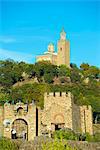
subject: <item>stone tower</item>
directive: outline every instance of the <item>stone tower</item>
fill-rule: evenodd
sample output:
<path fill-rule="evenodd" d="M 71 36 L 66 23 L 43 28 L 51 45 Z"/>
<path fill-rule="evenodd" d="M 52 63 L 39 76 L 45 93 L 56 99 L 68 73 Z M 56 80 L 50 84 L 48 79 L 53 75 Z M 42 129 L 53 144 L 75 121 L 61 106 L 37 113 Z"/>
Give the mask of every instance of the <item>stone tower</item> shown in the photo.
<path fill-rule="evenodd" d="M 70 45 L 69 41 L 66 40 L 66 34 L 64 30 L 65 29 L 63 29 L 60 34 L 60 40 L 58 42 L 58 50 L 57 63 L 58 66 L 64 64 L 62 65 L 67 65 L 65 66 L 70 67 Z"/>
<path fill-rule="evenodd" d="M 51 135 L 54 131 L 62 129 L 70 129 L 74 131 L 76 133 L 88 133 L 92 135 L 93 135 L 92 110 L 91 106 L 90 105 L 86 106 L 85 105 L 81 106 L 77 106 L 74 102 L 74 98 L 71 92 L 65 93 L 67 92 L 56 92 L 52 93 L 44 93 L 44 107 L 42 110 L 41 108 L 36 106 L 33 102 L 29 104 L 25 104 L 20 102 L 15 104 L 5 103 L 4 106 L 0 106 L 0 137 L 3 136 L 5 137 L 14 139 L 12 132 L 14 129 L 16 132 L 16 139 L 21 139 L 30 140 L 28 141 L 34 140 L 35 135 L 36 136 L 47 135 L 51 137 Z"/>

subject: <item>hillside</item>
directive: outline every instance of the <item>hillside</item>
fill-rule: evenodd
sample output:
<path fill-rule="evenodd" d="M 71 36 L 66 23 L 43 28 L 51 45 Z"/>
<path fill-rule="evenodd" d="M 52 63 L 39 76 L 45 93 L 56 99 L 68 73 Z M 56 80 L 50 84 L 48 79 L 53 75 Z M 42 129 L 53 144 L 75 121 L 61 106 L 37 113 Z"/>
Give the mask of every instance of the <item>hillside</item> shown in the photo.
<path fill-rule="evenodd" d="M 32 102 L 32 100 L 35 100 L 36 104 L 41 107 L 43 107 L 43 98 L 44 92 L 48 92 L 53 91 L 51 92 L 62 91 L 71 91 L 74 96 L 74 100 L 76 104 L 81 105 L 88 105 L 88 104 L 92 105 L 93 111 L 96 112 L 100 112 L 100 69 L 95 66 L 90 66 L 89 64 L 85 63 L 81 64 L 79 69 L 75 64 L 70 64 L 70 69 L 63 65 L 59 66 L 60 67 L 51 64 L 48 62 L 44 62 L 33 64 L 28 64 L 24 62 L 17 63 L 12 60 L 7 60 L 3 61 L 0 61 L 0 103 L 3 104 L 7 101 L 14 103 L 20 100 L 24 102 L 24 103 L 28 102 Z"/>

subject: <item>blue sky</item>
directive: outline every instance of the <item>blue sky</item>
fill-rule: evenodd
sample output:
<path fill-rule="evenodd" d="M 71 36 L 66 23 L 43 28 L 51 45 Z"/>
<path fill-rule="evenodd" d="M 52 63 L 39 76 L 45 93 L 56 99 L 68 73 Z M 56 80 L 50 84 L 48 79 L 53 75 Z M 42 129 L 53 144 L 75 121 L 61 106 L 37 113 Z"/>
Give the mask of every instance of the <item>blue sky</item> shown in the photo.
<path fill-rule="evenodd" d="M 40 0 L 42 1 L 26 0 L 0 0 L 0 59 L 5 59 L 9 58 L 13 59 L 17 61 L 25 61 L 31 63 L 35 63 L 35 57 L 40 54 L 47 50 L 47 45 L 51 42 L 55 43 L 55 48 L 57 51 L 57 42 L 59 39 L 61 29 L 63 26 L 67 34 L 67 39 L 70 40 L 71 52 L 71 57 L 70 55 L 71 62 L 77 64 L 78 66 L 83 62 L 89 63 L 91 65 L 95 65 L 100 67 L 100 1 L 92 0 L 69 0 L 71 1 L 65 0 L 50 0 L 46 1 Z"/>

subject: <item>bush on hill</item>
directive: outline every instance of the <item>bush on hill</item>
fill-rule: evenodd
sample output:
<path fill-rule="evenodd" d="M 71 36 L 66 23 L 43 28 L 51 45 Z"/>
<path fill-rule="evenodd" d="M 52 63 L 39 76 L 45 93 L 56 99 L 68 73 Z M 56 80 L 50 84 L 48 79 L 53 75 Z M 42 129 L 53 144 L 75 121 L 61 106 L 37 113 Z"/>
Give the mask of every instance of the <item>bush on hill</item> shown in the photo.
<path fill-rule="evenodd" d="M 41 107 L 43 107 L 43 98 L 44 92 L 69 91 L 71 91 L 74 96 L 74 102 L 79 105 L 88 105 L 88 104 L 92 105 L 93 111 L 100 112 L 99 107 L 100 109 L 100 69 L 94 66 L 90 66 L 90 65 L 85 63 L 81 64 L 80 68 L 79 68 L 74 64 L 70 64 L 71 68 L 70 69 L 63 65 L 59 66 L 60 67 L 50 64 L 50 62 L 41 62 L 34 64 L 28 64 L 24 62 L 15 62 L 12 60 L 6 60 L 4 61 L 0 61 L 0 103 L 3 103 L 2 104 L 7 101 L 12 102 L 14 101 L 17 102 L 20 100 L 25 103 L 26 102 L 32 102 L 32 100 L 35 100 L 37 105 Z M 22 85 L 21 87 L 17 87 L 13 88 L 12 85 L 13 85 L 18 82 L 22 82 L 24 79 L 25 81 L 25 76 L 26 74 L 28 79 L 36 77 L 39 83 L 30 84 Z M 54 84 L 54 78 L 58 78 L 60 80 L 60 84 Z M 84 80 L 89 77 L 89 82 L 85 84 Z M 23 75 L 24 72 L 24 77 Z"/>

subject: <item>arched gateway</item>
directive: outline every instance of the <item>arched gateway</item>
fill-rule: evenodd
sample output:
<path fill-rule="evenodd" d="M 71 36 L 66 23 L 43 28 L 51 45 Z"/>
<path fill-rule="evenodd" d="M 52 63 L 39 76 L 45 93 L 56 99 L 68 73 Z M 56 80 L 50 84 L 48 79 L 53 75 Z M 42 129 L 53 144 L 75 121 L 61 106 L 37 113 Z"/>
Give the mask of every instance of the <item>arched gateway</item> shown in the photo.
<path fill-rule="evenodd" d="M 5 103 L 3 107 L 1 105 L 0 108 L 0 132 L 4 137 L 18 139 L 18 138 L 23 139 L 25 139 L 29 141 L 34 140 L 34 136 L 46 135 L 47 137 L 47 133 L 50 137 L 53 132 L 53 131 L 58 130 L 64 128 L 68 128 L 74 130 L 75 132 L 79 132 L 81 131 L 83 133 L 87 132 L 91 134 L 92 135 L 93 134 L 92 119 L 92 110 L 91 106 L 77 106 L 73 101 L 73 97 L 71 93 L 69 91 L 68 93 L 64 92 L 60 93 L 61 92 L 57 92 L 53 93 L 45 93 L 44 96 L 44 107 L 42 110 L 33 103 L 25 104 L 20 102 L 15 104 L 15 105 L 9 103 Z"/>
<path fill-rule="evenodd" d="M 12 129 L 11 134 L 12 138 L 20 139 L 24 139 L 28 140 L 28 126 L 27 122 L 23 119 L 16 119 L 12 124 Z M 15 136 L 14 134 L 15 131 Z"/>

